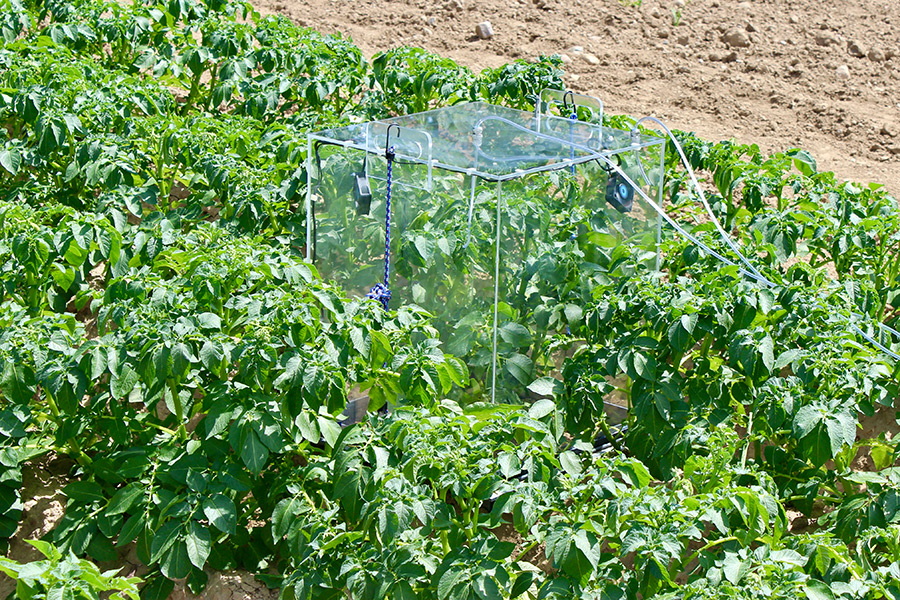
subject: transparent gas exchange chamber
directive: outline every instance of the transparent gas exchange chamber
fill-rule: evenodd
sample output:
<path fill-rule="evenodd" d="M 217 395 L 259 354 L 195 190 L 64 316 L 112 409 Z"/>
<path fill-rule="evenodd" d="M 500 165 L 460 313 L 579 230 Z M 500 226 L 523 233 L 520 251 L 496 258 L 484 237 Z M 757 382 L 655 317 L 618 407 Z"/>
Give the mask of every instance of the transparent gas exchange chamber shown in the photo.
<path fill-rule="evenodd" d="M 551 333 L 568 330 L 567 319 L 575 319 L 580 308 L 570 300 L 573 294 L 589 295 L 591 265 L 609 265 L 624 244 L 637 249 L 652 268 L 658 259 L 660 218 L 612 164 L 662 207 L 665 139 L 602 126 L 602 103 L 594 97 L 544 89 L 534 113 L 480 102 L 459 104 L 430 111 L 310 133 L 308 139 L 307 252 L 324 278 L 336 282 L 350 295 L 371 296 L 394 308 L 415 304 L 431 313 L 446 350 L 467 362 L 474 387 L 466 392 L 476 398 L 514 401 L 534 378 L 553 372 L 555 358 L 541 346 Z M 391 293 L 387 303 L 384 292 L 372 288 L 384 283 Z"/>

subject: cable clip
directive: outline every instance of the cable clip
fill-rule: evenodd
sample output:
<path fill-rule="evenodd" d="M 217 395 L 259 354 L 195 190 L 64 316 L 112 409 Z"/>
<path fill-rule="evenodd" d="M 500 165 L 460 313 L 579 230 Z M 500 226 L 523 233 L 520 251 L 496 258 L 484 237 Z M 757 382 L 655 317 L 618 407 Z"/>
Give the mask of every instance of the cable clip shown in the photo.
<path fill-rule="evenodd" d="M 563 109 L 569 112 L 571 120 L 578 120 L 577 113 L 577 106 L 574 99 L 574 93 L 570 90 L 566 90 L 563 95 Z M 568 99 L 571 99 L 571 110 L 569 106 Z"/>
<path fill-rule="evenodd" d="M 389 160 L 393 161 L 395 157 L 393 146 L 391 146 L 390 142 L 391 128 L 397 128 L 397 137 L 400 137 L 400 126 L 394 123 L 389 123 L 387 129 L 386 133 L 385 152 L 385 157 Z"/>

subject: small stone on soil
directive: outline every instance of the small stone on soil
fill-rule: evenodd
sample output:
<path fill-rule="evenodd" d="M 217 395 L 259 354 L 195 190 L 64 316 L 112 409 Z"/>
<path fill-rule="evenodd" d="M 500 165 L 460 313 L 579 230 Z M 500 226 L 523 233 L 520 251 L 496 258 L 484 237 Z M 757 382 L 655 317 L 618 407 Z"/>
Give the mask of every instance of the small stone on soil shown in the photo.
<path fill-rule="evenodd" d="M 599 65 L 600 63 L 599 59 L 594 55 L 590 53 L 585 53 L 580 57 L 587 62 L 592 65 Z"/>
<path fill-rule="evenodd" d="M 475 32 L 478 38 L 486 40 L 493 38 L 493 30 L 490 21 L 485 21 L 476 25 Z"/>
<path fill-rule="evenodd" d="M 860 58 L 865 57 L 867 53 L 867 49 L 864 44 L 863 44 L 857 40 L 853 40 L 848 43 L 848 51 L 852 56 Z"/>
<path fill-rule="evenodd" d="M 830 46 L 838 43 L 839 41 L 836 35 L 832 32 L 826 30 L 815 32 L 815 42 L 820 46 Z"/>
<path fill-rule="evenodd" d="M 735 28 L 728 31 L 723 37 L 723 41 L 730 46 L 741 48 L 749 47 L 751 43 L 748 35 L 745 30 Z"/>
<path fill-rule="evenodd" d="M 850 78 L 850 73 L 848 65 L 841 65 L 835 70 L 835 74 L 838 79 L 843 79 L 845 80 Z"/>
<path fill-rule="evenodd" d="M 881 49 L 877 48 L 873 48 L 869 50 L 867 55 L 868 59 L 873 62 L 883 62 L 886 58 L 885 54 Z"/>

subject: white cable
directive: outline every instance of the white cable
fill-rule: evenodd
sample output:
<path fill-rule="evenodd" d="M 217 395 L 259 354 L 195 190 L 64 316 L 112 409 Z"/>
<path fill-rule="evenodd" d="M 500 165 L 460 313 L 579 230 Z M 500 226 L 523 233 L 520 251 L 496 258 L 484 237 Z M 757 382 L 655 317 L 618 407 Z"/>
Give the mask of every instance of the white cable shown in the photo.
<path fill-rule="evenodd" d="M 768 287 L 777 287 L 774 283 L 760 274 L 754 269 L 755 273 L 748 272 L 737 264 L 712 250 L 706 245 L 689 233 L 666 214 L 659 205 L 654 202 L 628 175 L 625 171 L 611 160 L 604 156 L 599 156 L 597 160 L 602 160 L 614 170 L 668 223 L 679 233 L 708 253 L 730 266 L 737 266 L 740 273 L 751 278 Z M 850 322 L 851 328 L 874 346 L 896 360 L 900 360 L 900 356 L 870 336 L 855 324 Z M 865 318 L 861 315 L 851 311 L 852 316 L 858 318 Z M 892 331 L 888 326 L 882 326 Z"/>
<path fill-rule="evenodd" d="M 743 255 L 721 225 L 712 210 L 706 198 L 705 194 L 696 177 L 694 172 L 689 163 L 680 144 L 671 131 L 664 123 L 657 118 L 652 116 L 645 116 L 638 120 L 632 129 L 632 133 L 636 132 L 641 123 L 647 121 L 651 121 L 659 125 L 666 133 L 675 146 L 683 164 L 687 171 L 705 209 L 710 218 L 724 240 L 737 255 L 741 260 L 753 273 L 760 278 L 764 278 L 759 272 Z"/>
<path fill-rule="evenodd" d="M 704 193 L 686 156 L 681 145 L 667 126 L 656 117 L 646 116 L 636 122 L 631 133 L 635 135 L 640 124 L 646 121 L 651 121 L 662 127 L 678 152 L 681 161 L 690 177 L 691 181 L 698 193 L 706 211 L 722 238 L 752 272 L 748 273 L 741 268 L 742 273 L 769 287 L 777 287 L 774 283 L 760 273 L 747 259 L 741 252 L 719 222 L 708 203 Z M 604 157 L 604 161 L 619 173 L 660 215 L 680 233 L 696 244 L 705 249 L 717 258 L 730 265 L 735 264 L 720 255 L 714 253 L 679 226 L 634 183 L 623 170 Z M 900 360 L 900 356 L 873 338 L 854 323 L 850 323 L 851 328 L 870 343 L 896 360 Z M 886 325 L 878 322 L 879 328 L 890 332 L 900 338 L 900 333 Z M 851 317 L 862 319 L 864 316 L 851 310 Z M 649 183 L 649 179 L 640 166 L 645 178 Z"/>

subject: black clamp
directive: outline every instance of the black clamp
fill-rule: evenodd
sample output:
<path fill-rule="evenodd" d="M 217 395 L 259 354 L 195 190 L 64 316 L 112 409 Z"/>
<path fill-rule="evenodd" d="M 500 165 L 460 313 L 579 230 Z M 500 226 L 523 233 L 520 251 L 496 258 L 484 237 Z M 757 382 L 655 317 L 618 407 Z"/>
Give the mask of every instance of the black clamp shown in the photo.
<path fill-rule="evenodd" d="M 605 194 L 605 199 L 607 203 L 620 213 L 632 212 L 635 192 L 633 188 L 628 184 L 619 172 L 610 165 L 601 164 L 602 168 L 607 174 L 607 180 Z M 617 155 L 616 159 L 619 168 L 622 168 L 621 160 Z"/>
<path fill-rule="evenodd" d="M 607 180 L 606 193 L 606 201 L 616 210 L 621 213 L 626 213 L 631 211 L 633 207 L 634 195 L 634 189 L 624 181 L 618 173 L 612 172 Z"/>

